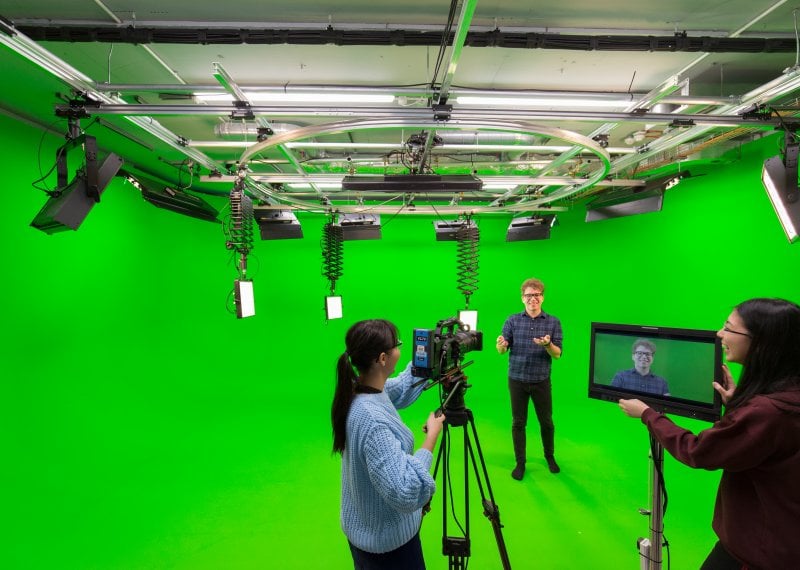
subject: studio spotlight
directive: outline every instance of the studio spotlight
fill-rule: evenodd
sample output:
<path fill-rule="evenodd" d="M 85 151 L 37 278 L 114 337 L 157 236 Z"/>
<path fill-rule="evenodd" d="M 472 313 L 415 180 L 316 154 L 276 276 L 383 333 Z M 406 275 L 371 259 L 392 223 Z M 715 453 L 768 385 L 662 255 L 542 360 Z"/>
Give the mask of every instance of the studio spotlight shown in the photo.
<path fill-rule="evenodd" d="M 143 199 L 157 207 L 173 211 L 188 216 L 212 222 L 219 223 L 217 210 L 201 198 L 187 193 L 151 179 L 128 173 L 126 178 L 136 189 L 140 191 Z"/>
<path fill-rule="evenodd" d="M 536 215 L 528 217 L 512 219 L 507 231 L 506 241 L 519 241 L 542 240 L 550 238 L 550 230 L 556 223 L 556 216 L 551 214 L 549 215 Z"/>
<path fill-rule="evenodd" d="M 787 136 L 787 143 L 782 157 L 777 155 L 765 161 L 762 171 L 762 182 L 787 237 L 790 243 L 797 241 L 800 228 L 800 195 L 798 191 L 798 143 L 789 141 Z"/>
<path fill-rule="evenodd" d="M 381 227 L 379 215 L 375 214 L 351 213 L 339 213 L 335 226 L 341 228 L 342 238 L 343 241 L 356 240 L 374 240 L 381 239 Z"/>
<path fill-rule="evenodd" d="M 303 232 L 299 221 L 294 213 L 289 210 L 278 210 L 261 206 L 254 206 L 254 217 L 259 227 L 261 239 L 266 240 L 295 239 L 299 239 L 303 238 Z"/>
<path fill-rule="evenodd" d="M 458 219 L 452 221 L 438 220 L 434 222 L 436 241 L 457 241 L 457 235 L 460 229 L 469 229 L 477 227 L 473 219 Z"/>
<path fill-rule="evenodd" d="M 55 191 L 29 225 L 46 233 L 51 234 L 71 229 L 76 231 L 95 204 L 99 201 L 100 196 L 123 164 L 123 160 L 113 153 L 108 155 L 98 170 L 96 163 L 86 163 L 84 169 L 66 186 Z"/>
<path fill-rule="evenodd" d="M 647 180 L 644 186 L 621 188 L 602 195 L 588 203 L 585 221 L 590 222 L 633 215 L 661 211 L 663 204 L 664 192 L 678 184 L 682 179 L 690 176 L 690 172 L 685 171 L 676 174 L 651 178 Z"/>

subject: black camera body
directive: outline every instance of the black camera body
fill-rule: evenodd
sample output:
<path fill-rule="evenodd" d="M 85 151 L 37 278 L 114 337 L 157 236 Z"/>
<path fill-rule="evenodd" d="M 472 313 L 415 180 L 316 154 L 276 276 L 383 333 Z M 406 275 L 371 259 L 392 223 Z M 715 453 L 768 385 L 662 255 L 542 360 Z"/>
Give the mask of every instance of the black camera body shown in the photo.
<path fill-rule="evenodd" d="M 458 369 L 465 354 L 474 350 L 483 350 L 482 332 L 472 330 L 456 317 L 438 321 L 435 329 L 414 329 L 414 351 L 412 365 L 413 376 L 439 381 L 443 375 Z"/>

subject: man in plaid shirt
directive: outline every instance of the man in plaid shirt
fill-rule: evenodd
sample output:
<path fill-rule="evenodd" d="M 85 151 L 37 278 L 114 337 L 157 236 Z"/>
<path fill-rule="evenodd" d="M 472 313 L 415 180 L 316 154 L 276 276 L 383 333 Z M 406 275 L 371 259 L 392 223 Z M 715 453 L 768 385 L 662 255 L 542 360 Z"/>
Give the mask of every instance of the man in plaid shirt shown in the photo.
<path fill-rule="evenodd" d="M 545 459 L 552 474 L 561 472 L 554 456 L 554 427 L 552 416 L 551 364 L 553 359 L 559 359 L 562 353 L 563 334 L 559 318 L 542 311 L 541 307 L 544 301 L 544 285 L 539 279 L 531 278 L 523 282 L 521 288 L 525 311 L 509 316 L 496 343 L 497 352 L 503 354 L 510 350 L 508 377 L 512 414 L 512 435 L 516 464 L 511 477 L 520 481 L 525 473 L 526 453 L 526 429 L 528 413 L 528 400 L 532 400 L 539 424 Z"/>

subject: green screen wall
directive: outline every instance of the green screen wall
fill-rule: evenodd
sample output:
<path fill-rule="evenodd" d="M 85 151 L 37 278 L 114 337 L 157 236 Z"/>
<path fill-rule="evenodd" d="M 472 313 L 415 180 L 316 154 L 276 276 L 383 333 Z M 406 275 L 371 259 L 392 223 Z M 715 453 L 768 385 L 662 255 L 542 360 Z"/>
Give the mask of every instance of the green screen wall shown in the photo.
<path fill-rule="evenodd" d="M 250 259 L 258 315 L 239 321 L 227 311 L 236 268 L 220 226 L 152 207 L 128 184 L 116 179 L 78 231 L 48 236 L 28 226 L 47 196 L 29 186 L 50 164 L 59 139 L 0 115 L 4 201 L 0 229 L 3 246 L 1 427 L 3 528 L 0 537 L 0 567 L 18 570 L 352 568 L 338 520 L 339 459 L 331 454 L 329 415 L 335 362 L 347 327 L 360 318 L 382 317 L 395 321 L 406 340 L 406 361 L 412 328 L 429 328 L 465 307 L 455 282 L 455 243 L 434 241 L 431 217 L 384 216 L 383 240 L 344 244 L 344 274 L 336 289 L 343 296 L 345 319 L 326 323 L 322 307 L 328 284 L 321 274 L 321 217 L 301 216 L 305 240 L 258 242 Z M 466 402 L 474 413 L 513 569 L 638 568 L 637 538 L 648 534 L 648 520 L 637 511 L 648 505 L 650 477 L 647 430 L 612 403 L 587 399 L 589 336 L 591 321 L 718 329 L 734 304 L 751 296 L 778 296 L 796 299 L 800 246 L 788 245 L 759 181 L 762 160 L 777 153 L 776 138 L 767 138 L 733 152 L 730 160 L 667 191 L 663 212 L 586 224 L 582 206 L 561 215 L 549 241 L 506 243 L 507 216 L 481 216 L 480 284 L 471 301 L 490 350 L 472 353 Z M 556 451 L 563 473 L 551 476 L 541 456 L 535 419 L 529 427 L 529 472 L 521 483 L 509 478 L 513 463 L 504 358 L 493 352 L 493 341 L 509 313 L 522 310 L 518 285 L 532 275 L 547 283 L 545 309 L 561 318 L 565 334 L 563 358 L 554 364 Z M 667 457 L 665 471 L 669 500 L 665 523 L 673 568 L 697 568 L 715 539 L 709 525 L 719 473 L 692 470 Z M 471 507 L 472 569 L 501 568 L 497 544 L 473 488 Z M 421 528 L 428 568 L 447 568 L 442 552 L 442 489 Z M 415 431 L 439 402 L 432 389 L 402 415 Z M 679 424 L 698 431 L 708 425 L 676 417 Z"/>

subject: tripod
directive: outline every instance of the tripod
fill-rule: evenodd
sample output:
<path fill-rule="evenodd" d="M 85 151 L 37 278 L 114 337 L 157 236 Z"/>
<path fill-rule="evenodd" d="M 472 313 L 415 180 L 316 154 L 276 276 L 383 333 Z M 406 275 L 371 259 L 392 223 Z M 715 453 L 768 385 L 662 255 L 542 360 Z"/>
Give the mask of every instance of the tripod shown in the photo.
<path fill-rule="evenodd" d="M 475 477 L 485 515 L 491 522 L 504 570 L 511 570 L 500 521 L 499 510 L 494 500 L 487 469 L 480 445 L 472 411 L 464 406 L 464 392 L 468 386 L 465 382 L 465 377 L 458 370 L 458 376 L 441 408 L 446 417 L 442 432 L 442 441 L 440 445 L 434 470 L 435 479 L 441 462 L 443 468 L 442 473 L 443 495 L 443 554 L 448 555 L 448 570 L 466 570 L 471 551 L 470 538 L 469 481 L 470 465 Z M 447 528 L 448 516 L 448 493 L 451 489 L 450 474 L 450 426 L 463 428 L 464 468 L 464 525 L 461 529 L 463 536 L 448 536 Z"/>

